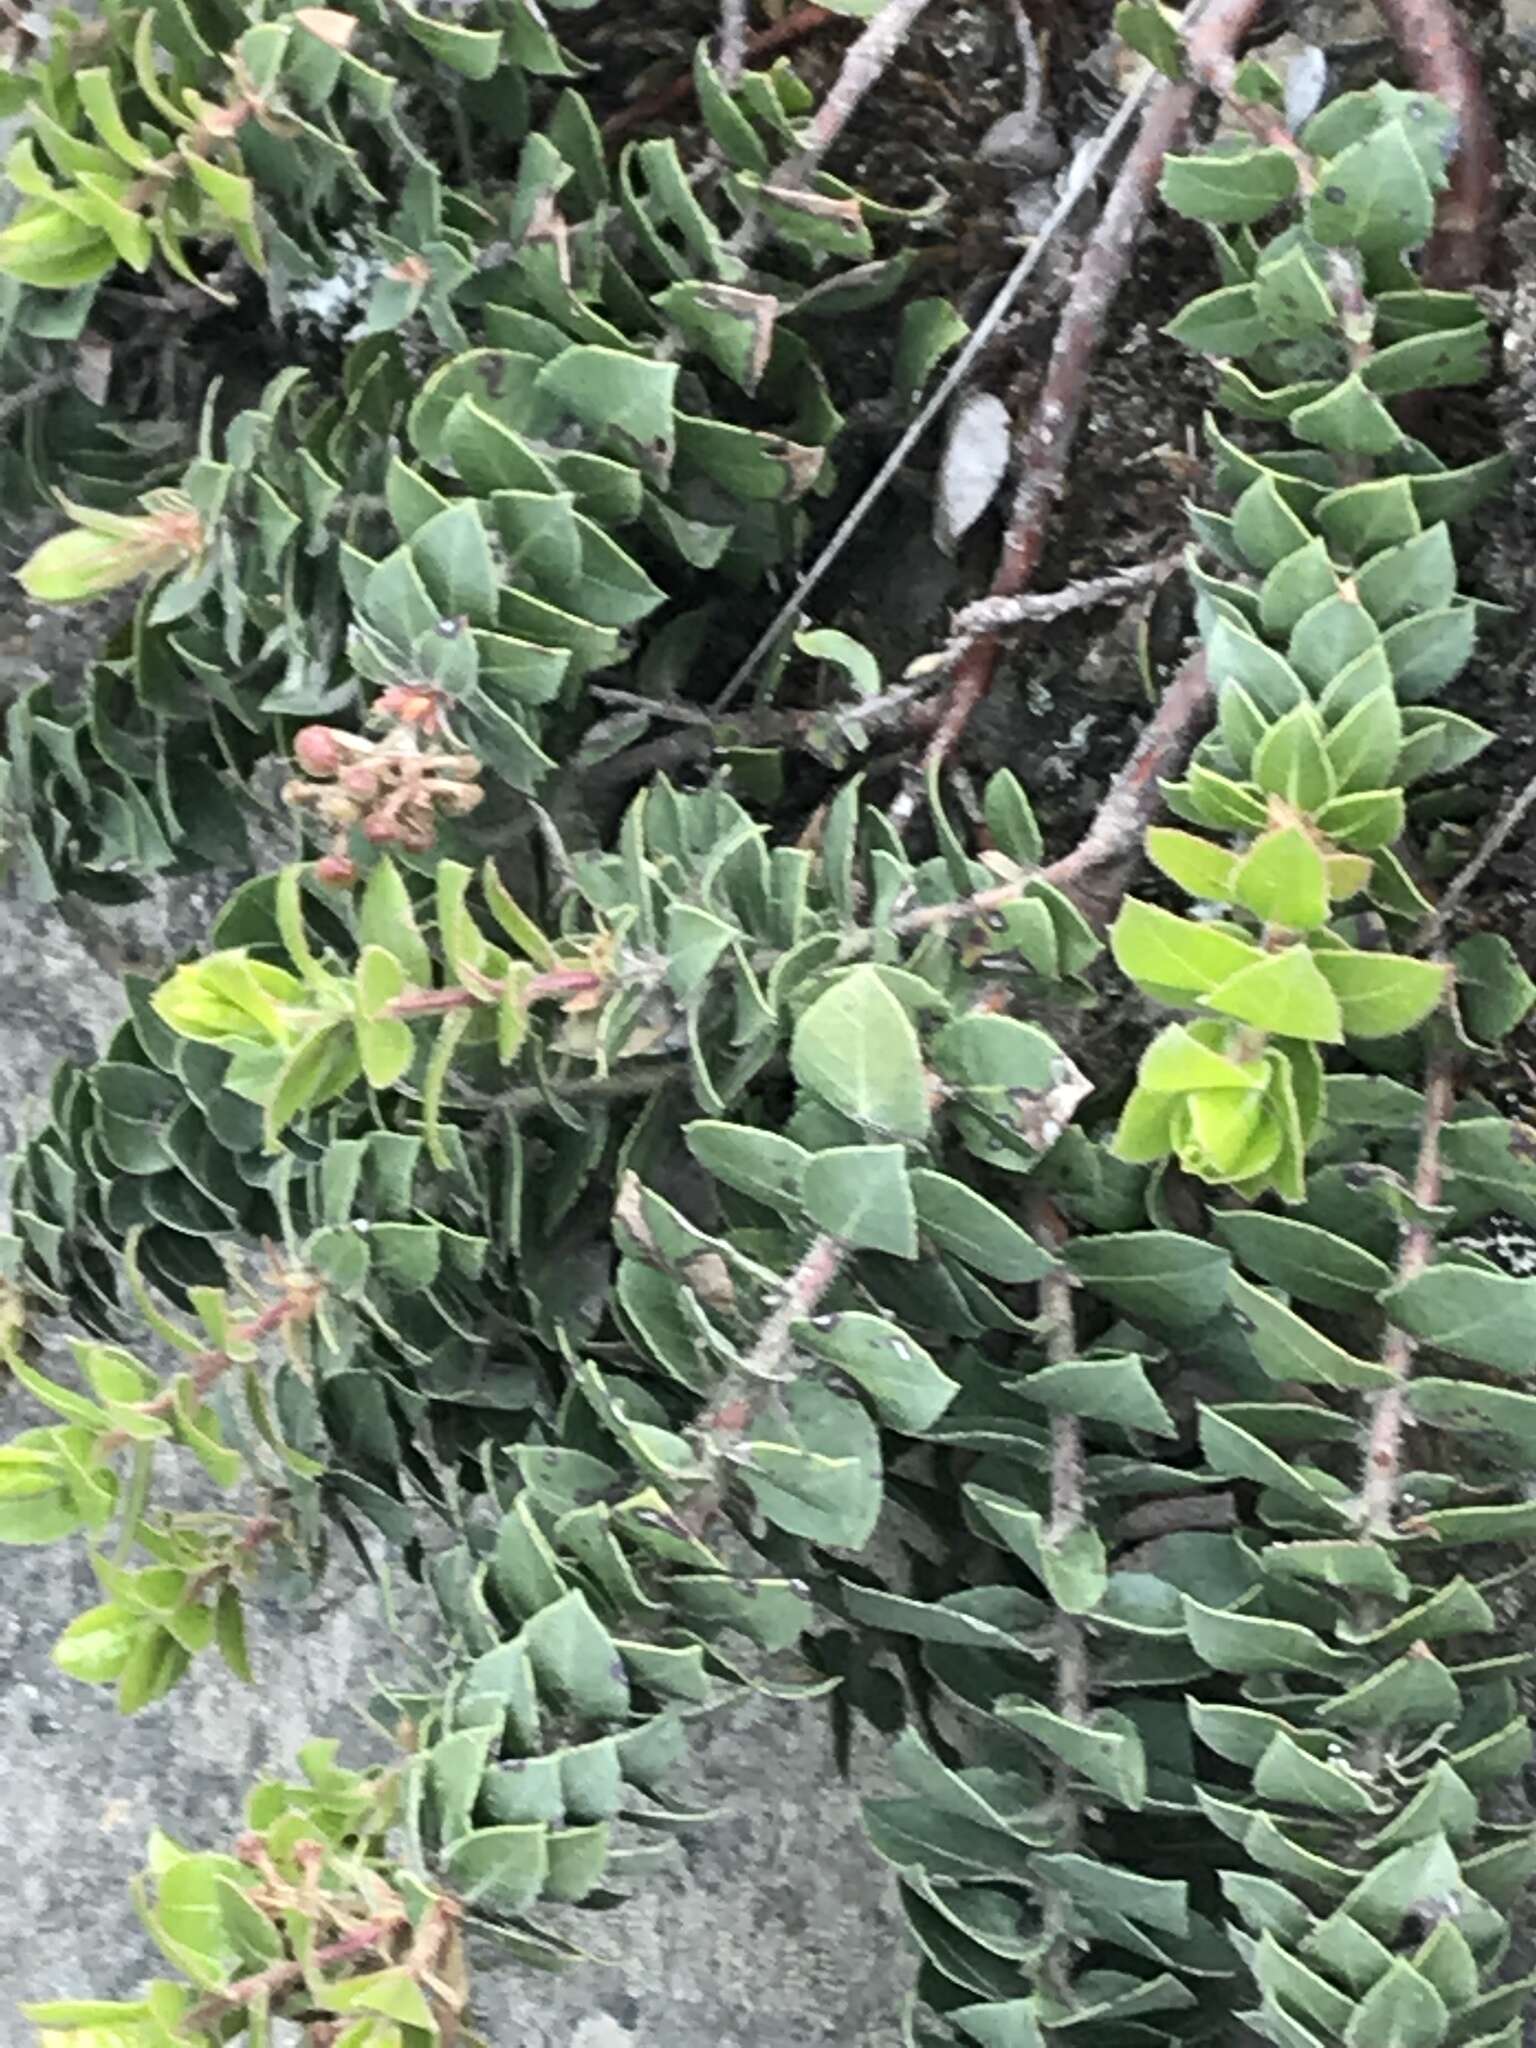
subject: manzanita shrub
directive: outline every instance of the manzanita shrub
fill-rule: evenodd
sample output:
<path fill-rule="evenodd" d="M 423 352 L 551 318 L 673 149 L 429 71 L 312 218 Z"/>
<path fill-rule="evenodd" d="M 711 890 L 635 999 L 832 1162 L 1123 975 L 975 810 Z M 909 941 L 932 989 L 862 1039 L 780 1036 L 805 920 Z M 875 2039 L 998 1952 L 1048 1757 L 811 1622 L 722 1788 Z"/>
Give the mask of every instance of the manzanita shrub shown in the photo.
<path fill-rule="evenodd" d="M 416 2048 L 465 2025 L 467 1938 L 492 1934 L 533 1967 L 578 1960 L 583 1915 L 613 1905 L 697 1818 L 685 1784 L 690 1724 L 745 1687 L 864 1714 L 892 1741 L 868 1836 L 896 1872 L 920 1966 L 902 2037 L 921 2048 L 1270 2041 L 1282 2048 L 1516 2048 L 1536 1984 L 1505 1961 L 1536 1843 L 1510 1791 L 1531 1751 L 1511 1639 L 1536 1530 L 1536 1286 L 1484 1256 L 1490 1217 L 1536 1224 L 1536 1147 L 1478 1093 L 1478 1072 L 1536 995 L 1503 941 L 1442 930 L 1413 849 L 1419 785 L 1455 773 L 1491 736 L 1439 698 L 1472 661 L 1481 606 L 1460 588 L 1455 529 L 1504 475 L 1418 439 L 1422 394 L 1486 378 L 1488 327 L 1472 297 L 1426 288 L 1415 270 L 1454 137 L 1439 105 L 1385 84 L 1333 100 L 1292 140 L 1262 64 L 1238 74 L 1245 138 L 1167 162 L 1164 199 L 1208 227 L 1221 279 L 1170 331 L 1216 364 L 1210 483 L 1189 562 L 1216 716 L 1145 849 L 1173 890 L 1120 907 L 1108 947 L 1056 881 L 1024 788 L 1004 769 L 972 810 L 935 777 L 910 835 L 848 773 L 874 660 L 839 634 L 807 638 L 836 671 L 826 709 L 794 716 L 832 791 L 803 797 L 747 721 L 714 731 L 715 769 L 692 786 L 616 762 L 712 658 L 733 594 L 794 548 L 839 421 L 811 349 L 812 315 L 901 285 L 902 253 L 872 269 L 872 203 L 794 167 L 804 97 L 789 70 L 695 78 L 715 156 L 690 175 L 671 143 L 640 143 L 611 171 L 566 59 L 527 0 L 456 16 L 308 9 L 258 22 L 178 5 L 63 27 L 21 88 L 8 374 L 37 375 L 112 283 L 156 261 L 237 297 L 264 271 L 275 333 L 350 249 L 347 347 L 203 418 L 192 460 L 129 511 L 104 422 L 44 416 L 17 461 L 70 489 L 71 525 L 22 571 L 41 602 L 146 582 L 75 708 L 35 691 L 10 716 L 13 824 L 39 886 L 107 892 L 227 846 L 230 789 L 276 751 L 307 856 L 238 889 L 200 954 L 148 985 L 100 1061 L 59 1075 L 49 1123 L 16 1161 L 4 1341 L 17 1381 L 50 1415 L 0 1449 L 0 1539 L 87 1544 L 102 1596 L 59 1640 L 58 1664 L 138 1709 L 212 1652 L 247 1673 L 242 1590 L 274 1561 L 313 1572 L 336 1534 L 390 1546 L 437 1616 L 435 1673 L 400 1675 L 371 1706 L 401 1760 L 357 1774 L 311 1743 L 300 1784 L 261 1784 L 227 1849 L 151 1842 L 142 1911 L 174 1973 L 133 2001 L 34 2008 L 59 2048 L 173 2048 L 301 2020 L 316 2043 Z M 1166 1011 L 1133 1080 L 1080 1068 L 1078 1013 L 1132 984 Z M 902 319 L 895 386 L 910 396 L 959 331 L 946 306 L 918 300 Z M 463 186 L 434 168 L 446 67 L 460 74 Z M 1171 18 L 1131 5 L 1125 31 L 1177 69 Z M 160 1475 L 190 1454 L 217 1495 L 194 1509 Z M 72 1368 L 39 1344 L 50 1317 L 75 1328 Z"/>

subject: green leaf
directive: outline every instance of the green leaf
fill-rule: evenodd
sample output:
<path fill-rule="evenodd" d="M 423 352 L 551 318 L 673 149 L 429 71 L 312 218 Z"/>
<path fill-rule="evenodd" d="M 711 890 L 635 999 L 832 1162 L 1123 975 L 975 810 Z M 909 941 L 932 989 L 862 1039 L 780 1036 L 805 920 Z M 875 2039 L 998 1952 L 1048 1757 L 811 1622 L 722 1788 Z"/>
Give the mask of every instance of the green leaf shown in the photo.
<path fill-rule="evenodd" d="M 1252 284 L 1244 283 L 1225 287 L 1191 300 L 1163 330 L 1171 339 L 1196 352 L 1218 357 L 1244 356 L 1262 347 L 1270 337 L 1269 325 L 1259 309 L 1257 292 Z"/>
<path fill-rule="evenodd" d="M 1114 31 L 1129 47 L 1169 78 L 1178 79 L 1184 75 L 1182 39 L 1177 21 L 1158 0 L 1119 0 L 1114 16 Z M 1034 2048 L 1021 2039 L 1016 2048 Z"/>
<path fill-rule="evenodd" d="M 1411 1413 L 1426 1424 L 1455 1432 L 1498 1437 L 1517 1447 L 1527 1458 L 1536 1454 L 1536 1396 L 1460 1380 L 1421 1376 L 1412 1379 L 1405 1397 Z"/>
<path fill-rule="evenodd" d="M 1032 807 L 1022 786 L 1010 770 L 1003 768 L 992 775 L 987 783 L 983 800 L 984 819 L 996 847 L 1023 868 L 1037 867 L 1043 856 L 1043 840 Z"/>
<path fill-rule="evenodd" d="M 1312 838 L 1298 824 L 1264 834 L 1237 864 L 1232 879 L 1231 896 L 1265 924 L 1296 931 L 1312 930 L 1326 923 L 1330 910 L 1324 859 Z"/>
<path fill-rule="evenodd" d="M 1111 953 L 1123 973 L 1150 988 L 1201 996 L 1263 957 L 1252 943 L 1158 907 L 1127 898 L 1110 932 Z"/>
<path fill-rule="evenodd" d="M 1405 806 L 1401 789 L 1352 793 L 1336 798 L 1317 813 L 1315 823 L 1332 839 L 1345 846 L 1365 851 L 1379 851 L 1392 845 L 1401 835 L 1404 828 Z"/>
<path fill-rule="evenodd" d="M 1273 574 L 1306 547 L 1311 537 L 1306 525 L 1281 495 L 1272 477 L 1266 473 L 1249 484 L 1237 501 L 1233 519 L 1233 536 L 1242 553 L 1256 570 Z"/>
<path fill-rule="evenodd" d="M 676 281 L 653 300 L 690 344 L 704 354 L 747 392 L 755 391 L 770 358 L 780 305 L 774 297 L 707 280 Z"/>
<path fill-rule="evenodd" d="M 966 340 L 970 330 L 965 320 L 946 298 L 915 299 L 904 306 L 893 366 L 893 395 L 902 405 L 915 406 L 938 364 Z"/>
<path fill-rule="evenodd" d="M 1415 703 L 1434 695 L 1463 671 L 1473 652 L 1476 638 L 1476 614 L 1472 606 L 1463 604 L 1423 611 L 1392 626 L 1385 635 L 1383 644 L 1400 698 L 1405 703 Z"/>
<path fill-rule="evenodd" d="M 1089 1912 L 1107 1912 L 1182 1940 L 1190 1933 L 1186 1883 L 1181 1880 L 1155 1879 L 1117 1868 L 1097 1858 L 1074 1854 L 1047 1854 L 1034 1857 L 1034 1870 L 1046 1884 L 1060 1889 Z"/>
<path fill-rule="evenodd" d="M 811 1005 L 798 1021 L 791 1044 L 791 1065 L 798 1083 L 869 1130 L 917 1140 L 927 1135 L 930 1119 L 928 1087 L 916 1033 L 904 1009 L 873 967 L 860 965 L 842 976 Z"/>
<path fill-rule="evenodd" d="M 1255 752 L 1251 770 L 1252 780 L 1266 793 L 1283 798 L 1301 812 L 1316 812 L 1336 794 L 1335 777 L 1327 755 L 1324 730 L 1317 710 L 1305 702 L 1286 712 L 1269 730 Z"/>
<path fill-rule="evenodd" d="M 1186 1626 L 1195 1652 L 1211 1670 L 1247 1676 L 1265 1673 L 1302 1672 L 1331 1673 L 1349 1668 L 1350 1660 L 1331 1648 L 1308 1628 L 1294 1623 L 1208 1607 L 1188 1595 L 1181 1596 Z"/>
<path fill-rule="evenodd" d="M 360 901 L 358 937 L 363 947 L 380 947 L 398 961 L 408 982 L 415 987 L 428 987 L 431 983 L 431 955 L 418 928 L 409 892 L 394 862 L 385 855 L 370 872 Z"/>
<path fill-rule="evenodd" d="M 1290 416 L 1290 428 L 1300 440 L 1346 455 L 1368 458 L 1384 455 L 1395 449 L 1403 438 L 1402 431 L 1382 401 L 1374 395 L 1358 373 L 1352 373 L 1324 397 L 1297 408 Z"/>
<path fill-rule="evenodd" d="M 837 1147 L 814 1153 L 805 1164 L 803 1194 L 806 1212 L 817 1227 L 853 1247 L 913 1260 L 918 1252 L 917 1221 L 912 1191 L 908 1184 L 903 1146 L 894 1144 Z"/>
<path fill-rule="evenodd" d="M 1261 263 L 1255 279 L 1257 309 L 1271 334 L 1294 340 L 1335 325 L 1339 315 L 1321 271 L 1302 242 L 1293 242 L 1284 252 Z"/>
<path fill-rule="evenodd" d="M 932 1427 L 959 1391 L 957 1384 L 941 1371 L 928 1352 L 892 1324 L 870 1314 L 855 1311 L 829 1314 L 795 1323 L 791 1335 L 802 1349 L 836 1365 L 868 1393 L 882 1418 L 889 1426 L 915 1434 Z"/>
<path fill-rule="evenodd" d="M 1390 1371 L 1374 1361 L 1357 1358 L 1315 1329 L 1289 1306 L 1235 1274 L 1230 1283 L 1230 1296 L 1235 1315 L 1264 1371 L 1277 1380 L 1347 1388 L 1378 1388 L 1391 1384 Z"/>
<path fill-rule="evenodd" d="M 1389 954 L 1321 950 L 1312 956 L 1318 972 L 1336 996 L 1343 1023 L 1344 1036 L 1367 1038 L 1389 1036 L 1413 1028 L 1429 1016 L 1442 999 L 1448 983 L 1449 969 L 1442 964 Z"/>
<path fill-rule="evenodd" d="M 1328 1309 L 1359 1312 L 1393 1281 L 1391 1269 L 1381 1260 L 1344 1239 L 1305 1221 L 1250 1210 L 1216 1213 L 1212 1219 L 1217 1235 L 1247 1269 L 1297 1298 Z"/>
<path fill-rule="evenodd" d="M 768 1206 L 796 1217 L 802 1212 L 805 1171 L 812 1154 L 781 1134 L 738 1125 L 704 1120 L 687 1124 L 683 1135 L 690 1151 L 705 1169 L 728 1186 Z"/>
<path fill-rule="evenodd" d="M 1432 190 L 1400 120 L 1385 123 L 1323 165 L 1308 210 L 1308 225 L 1315 238 L 1330 245 L 1352 245 L 1369 254 L 1419 247 L 1427 239 L 1433 225 L 1434 203 Z"/>
<path fill-rule="evenodd" d="M 645 467 L 665 476 L 671 467 L 676 438 L 674 395 L 679 366 L 646 359 L 614 349 L 591 345 L 574 345 L 539 370 L 533 388 L 582 425 L 621 437 L 627 451 Z"/>
<path fill-rule="evenodd" d="M 1418 537 L 1423 529 L 1411 482 L 1401 476 L 1349 485 L 1325 496 L 1316 507 L 1315 518 L 1330 546 L 1360 561 Z"/>
<path fill-rule="evenodd" d="M 858 1549 L 867 1542 L 878 1519 L 882 1494 L 879 1442 L 875 1426 L 859 1402 L 806 1378 L 793 1384 L 785 1396 L 781 1433 L 770 1437 L 773 1417 L 759 1425 L 759 1434 L 741 1447 L 737 1459 L 761 1511 L 778 1527 L 813 1542 Z"/>
<path fill-rule="evenodd" d="M 547 1828 L 543 1823 L 482 1829 L 444 1847 L 443 1858 L 445 1873 L 459 1897 L 469 1908 L 500 1916 L 522 1913 L 540 1897 L 548 1872 Z"/>
<path fill-rule="evenodd" d="M 1260 618 L 1266 633 L 1288 635 L 1311 609 L 1338 594 L 1339 580 L 1330 560 L 1326 541 L 1317 536 L 1308 536 L 1292 550 L 1284 554 L 1266 576 L 1260 592 Z"/>
<path fill-rule="evenodd" d="M 1286 1036 L 1328 1043 L 1342 1042 L 1341 1006 L 1318 962 L 1328 956 L 1314 955 L 1303 946 L 1293 945 L 1243 968 L 1201 998 L 1209 1008 L 1260 1028 Z"/>
<path fill-rule="evenodd" d="M 1520 1376 L 1536 1371 L 1536 1281 L 1454 1265 L 1439 1265 L 1388 1290 L 1380 1299 L 1389 1318 L 1412 1336 L 1458 1356 Z"/>
<path fill-rule="evenodd" d="M 1339 792 L 1343 794 L 1379 790 L 1391 784 L 1401 751 L 1402 721 L 1397 696 L 1389 685 L 1374 690 L 1353 706 L 1329 734 L 1324 748 Z"/>
<path fill-rule="evenodd" d="M 1040 1514 L 1008 1496 L 971 1482 L 964 1486 L 965 1496 L 990 1531 L 1029 1566 L 1057 1604 L 1067 1613 L 1090 1613 L 1100 1604 L 1108 1581 L 1107 1564 L 1103 1540 L 1091 1524 L 1081 1523 L 1062 1534 L 1055 1533 Z"/>
<path fill-rule="evenodd" d="M 1166 204 L 1189 218 L 1220 224 L 1247 223 L 1262 219 L 1295 193 L 1298 184 L 1294 157 L 1280 148 L 1254 147 L 1221 154 L 1210 152 L 1191 157 L 1170 156 L 1165 159 L 1159 188 Z"/>
<path fill-rule="evenodd" d="M 697 905 L 677 902 L 670 910 L 667 926 L 667 979 L 674 992 L 685 1002 L 697 996 L 708 984 L 709 977 L 725 952 L 740 938 L 737 927 Z"/>
<path fill-rule="evenodd" d="M 76 1616 L 56 1642 L 51 1653 L 53 1663 L 68 1676 L 93 1684 L 116 1683 L 145 1628 L 143 1618 L 114 1603 L 103 1603 Z"/>
<path fill-rule="evenodd" d="M 1343 2048 L 1439 2048 L 1446 2037 L 1450 2016 L 1437 1990 L 1407 1957 L 1398 1957 L 1356 2007 L 1343 2036 Z"/>
<path fill-rule="evenodd" d="M 991 1278 L 1016 1284 L 1032 1283 L 1056 1264 L 1023 1227 L 986 1198 L 957 1180 L 927 1168 L 914 1168 L 907 1174 L 921 1231 L 940 1247 Z"/>
<path fill-rule="evenodd" d="M 832 663 L 844 671 L 855 694 L 861 697 L 877 696 L 881 687 L 881 674 L 877 659 L 865 645 L 848 634 L 832 629 L 817 629 L 796 633 L 794 644 L 801 653 L 814 660 Z"/>
<path fill-rule="evenodd" d="M 1229 1255 L 1213 1246 L 1171 1231 L 1158 1230 L 1071 1239 L 1063 1256 L 1085 1286 L 1131 1320 L 1158 1329 L 1185 1330 L 1197 1328 L 1216 1316 L 1225 1302 L 1230 1271 Z"/>
<path fill-rule="evenodd" d="M 1147 1789 L 1147 1760 L 1139 1731 L 1127 1717 L 1111 1710 L 1101 1710 L 1087 1719 L 1068 1719 L 1044 1707 L 1005 1697 L 997 1702 L 994 1710 L 1003 1724 L 1022 1731 L 1077 1774 L 1135 1811 L 1144 1805 Z"/>
<path fill-rule="evenodd" d="M 1110 1423 L 1123 1429 L 1164 1436 L 1177 1435 L 1177 1428 L 1153 1387 L 1139 1358 L 1131 1356 L 1068 1361 L 1045 1367 L 1017 1383 L 1016 1391 L 1022 1398 L 1040 1403 L 1050 1411 Z"/>
<path fill-rule="evenodd" d="M 1457 1004 L 1463 1023 L 1474 1038 L 1485 1044 L 1496 1044 L 1524 1020 L 1536 1001 L 1536 984 L 1525 971 L 1509 942 L 1495 933 L 1477 933 L 1459 943 L 1452 953 Z"/>
<path fill-rule="evenodd" d="M 481 886 L 487 905 L 506 936 L 539 969 L 547 971 L 557 965 L 557 957 L 550 941 L 510 894 L 489 856 L 481 872 Z"/>
<path fill-rule="evenodd" d="M 1229 1058 L 1224 1046 L 1231 1036 L 1230 1028 L 1213 1022 L 1199 1022 L 1191 1026 L 1174 1024 L 1164 1027 L 1144 1053 L 1138 1069 L 1140 1085 L 1155 1094 L 1184 1094 L 1198 1090 L 1248 1090 L 1264 1084 L 1265 1071 L 1260 1061 Z"/>
<path fill-rule="evenodd" d="M 1167 827 L 1152 827 L 1145 835 L 1145 847 L 1149 860 L 1194 898 L 1223 903 L 1233 899 L 1233 882 L 1238 863 L 1234 856 L 1227 850 L 1193 834 Z"/>

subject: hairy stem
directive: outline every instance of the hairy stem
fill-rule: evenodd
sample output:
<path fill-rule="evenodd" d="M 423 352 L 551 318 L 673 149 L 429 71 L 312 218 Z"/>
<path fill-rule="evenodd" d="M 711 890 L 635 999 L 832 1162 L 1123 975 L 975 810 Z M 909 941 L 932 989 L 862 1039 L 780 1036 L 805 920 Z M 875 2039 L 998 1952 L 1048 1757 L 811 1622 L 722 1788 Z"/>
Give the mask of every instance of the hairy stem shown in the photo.
<path fill-rule="evenodd" d="M 841 1240 L 825 1232 L 816 1237 L 787 1280 L 782 1295 L 748 1356 L 729 1374 L 693 1427 L 714 1474 L 689 1501 L 681 1518 L 695 1533 L 705 1527 L 718 1510 L 723 1490 L 723 1468 L 731 1453 L 746 1440 L 783 1380 L 785 1363 L 793 1344 L 793 1325 L 813 1314 L 842 1271 L 849 1249 Z"/>
<path fill-rule="evenodd" d="M 734 91 L 740 84 L 745 65 L 748 30 L 748 0 L 722 0 L 719 41 L 719 66 L 722 82 L 728 90 Z"/>
<path fill-rule="evenodd" d="M 184 2023 L 190 2032 L 205 2026 L 229 2012 L 261 2002 L 269 2003 L 303 1984 L 308 1970 L 351 1959 L 375 1949 L 387 1960 L 392 1938 L 410 1928 L 409 1916 L 403 1910 L 378 1915 L 315 1951 L 308 1964 L 286 1960 L 232 1983 L 200 2002 Z"/>
<path fill-rule="evenodd" d="M 1495 823 L 1477 850 L 1452 879 L 1433 912 L 1424 922 L 1418 935 L 1418 948 L 1433 945 L 1483 872 L 1536 804 L 1536 773 L 1531 778 Z"/>
<path fill-rule="evenodd" d="M 1405 1331 L 1393 1325 L 1388 1331 L 1381 1362 L 1393 1374 L 1393 1384 L 1378 1394 L 1371 1403 L 1361 1496 L 1362 1528 L 1367 1536 L 1389 1537 L 1393 1531 L 1400 1477 L 1407 1388 L 1414 1354 L 1414 1342 Z M 1413 1192 L 1414 1208 L 1423 1213 L 1438 1204 L 1442 1179 L 1440 1149 L 1441 1135 L 1454 1107 L 1454 1077 L 1449 1052 L 1442 1043 L 1431 1057 Z M 1403 1233 L 1397 1269 L 1398 1285 L 1423 1274 L 1434 1257 L 1435 1227 L 1421 1212 L 1409 1219 Z"/>

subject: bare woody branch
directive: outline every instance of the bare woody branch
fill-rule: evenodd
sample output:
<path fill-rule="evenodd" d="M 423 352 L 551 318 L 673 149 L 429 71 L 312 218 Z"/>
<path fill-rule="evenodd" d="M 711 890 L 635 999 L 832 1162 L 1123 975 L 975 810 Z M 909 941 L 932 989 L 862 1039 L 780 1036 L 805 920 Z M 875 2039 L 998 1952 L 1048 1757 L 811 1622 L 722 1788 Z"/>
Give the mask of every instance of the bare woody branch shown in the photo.
<path fill-rule="evenodd" d="M 1400 1480 L 1407 1391 L 1414 1353 L 1414 1341 L 1406 1332 L 1394 1325 L 1388 1329 L 1381 1362 L 1393 1375 L 1393 1382 L 1375 1397 L 1371 1409 L 1361 1494 L 1362 1527 L 1366 1536 L 1389 1537 L 1393 1532 Z M 1399 1284 L 1415 1279 L 1428 1268 L 1434 1256 L 1434 1225 L 1425 1217 L 1439 1202 L 1441 1187 L 1441 1136 L 1454 1108 L 1454 1079 L 1448 1049 L 1443 1042 L 1431 1057 L 1413 1192 L 1415 1214 L 1404 1229 L 1396 1275 Z"/>
<path fill-rule="evenodd" d="M 1102 928 L 1112 916 L 1132 865 L 1139 855 L 1143 836 L 1161 808 L 1161 784 L 1179 773 L 1208 719 L 1212 697 L 1204 653 L 1196 653 L 1182 666 L 1100 806 L 1088 830 L 1078 845 L 1044 871 L 1044 878 L 1067 894 L 1091 921 Z"/>
<path fill-rule="evenodd" d="M 1134 235 L 1154 191 L 1165 155 L 1185 128 L 1194 100 L 1194 88 L 1168 83 L 1155 92 L 1099 222 L 1079 264 L 1023 450 L 1020 479 L 990 596 L 1009 599 L 1027 588 L 1039 567 L 1051 512 L 1062 488 L 1109 309 L 1129 269 Z M 957 668 L 946 705 L 926 751 L 929 766 L 948 757 L 992 683 L 1000 647 L 995 634 L 978 637 Z"/>
<path fill-rule="evenodd" d="M 719 68 L 722 81 L 727 89 L 734 91 L 740 84 L 746 60 L 748 29 L 748 0 L 722 0 L 719 45 Z"/>
<path fill-rule="evenodd" d="M 869 91 L 884 74 L 930 0 L 886 0 L 877 15 L 849 49 L 838 77 L 809 122 L 800 151 L 775 183 L 802 184 L 809 179 L 848 124 Z"/>
<path fill-rule="evenodd" d="M 1430 917 L 1426 919 L 1419 933 L 1419 947 L 1435 943 L 1483 872 L 1536 805 L 1536 776 L 1534 774 L 1496 822 L 1474 854 L 1453 878 Z"/>
<path fill-rule="evenodd" d="M 1453 0 L 1378 0 L 1415 86 L 1441 99 L 1456 117 L 1459 144 L 1437 212 L 1436 231 L 1424 255 L 1424 276 L 1439 287 L 1465 287 L 1483 278 L 1496 232 L 1496 199 L 1501 167 L 1501 153 L 1479 63 Z"/>

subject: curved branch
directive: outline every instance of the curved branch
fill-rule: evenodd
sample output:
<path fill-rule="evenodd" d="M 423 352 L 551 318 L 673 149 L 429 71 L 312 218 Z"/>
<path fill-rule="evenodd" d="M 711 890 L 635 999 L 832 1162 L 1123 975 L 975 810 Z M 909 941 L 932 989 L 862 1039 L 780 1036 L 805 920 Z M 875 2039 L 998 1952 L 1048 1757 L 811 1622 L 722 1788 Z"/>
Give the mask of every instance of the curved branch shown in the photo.
<path fill-rule="evenodd" d="M 1443 100 L 1457 119 L 1458 147 L 1438 209 L 1436 229 L 1424 255 L 1425 280 L 1441 287 L 1464 287 L 1480 281 L 1486 271 L 1496 230 L 1496 199 L 1502 156 L 1476 52 L 1451 0 L 1379 0 L 1379 5 L 1416 87 Z"/>

